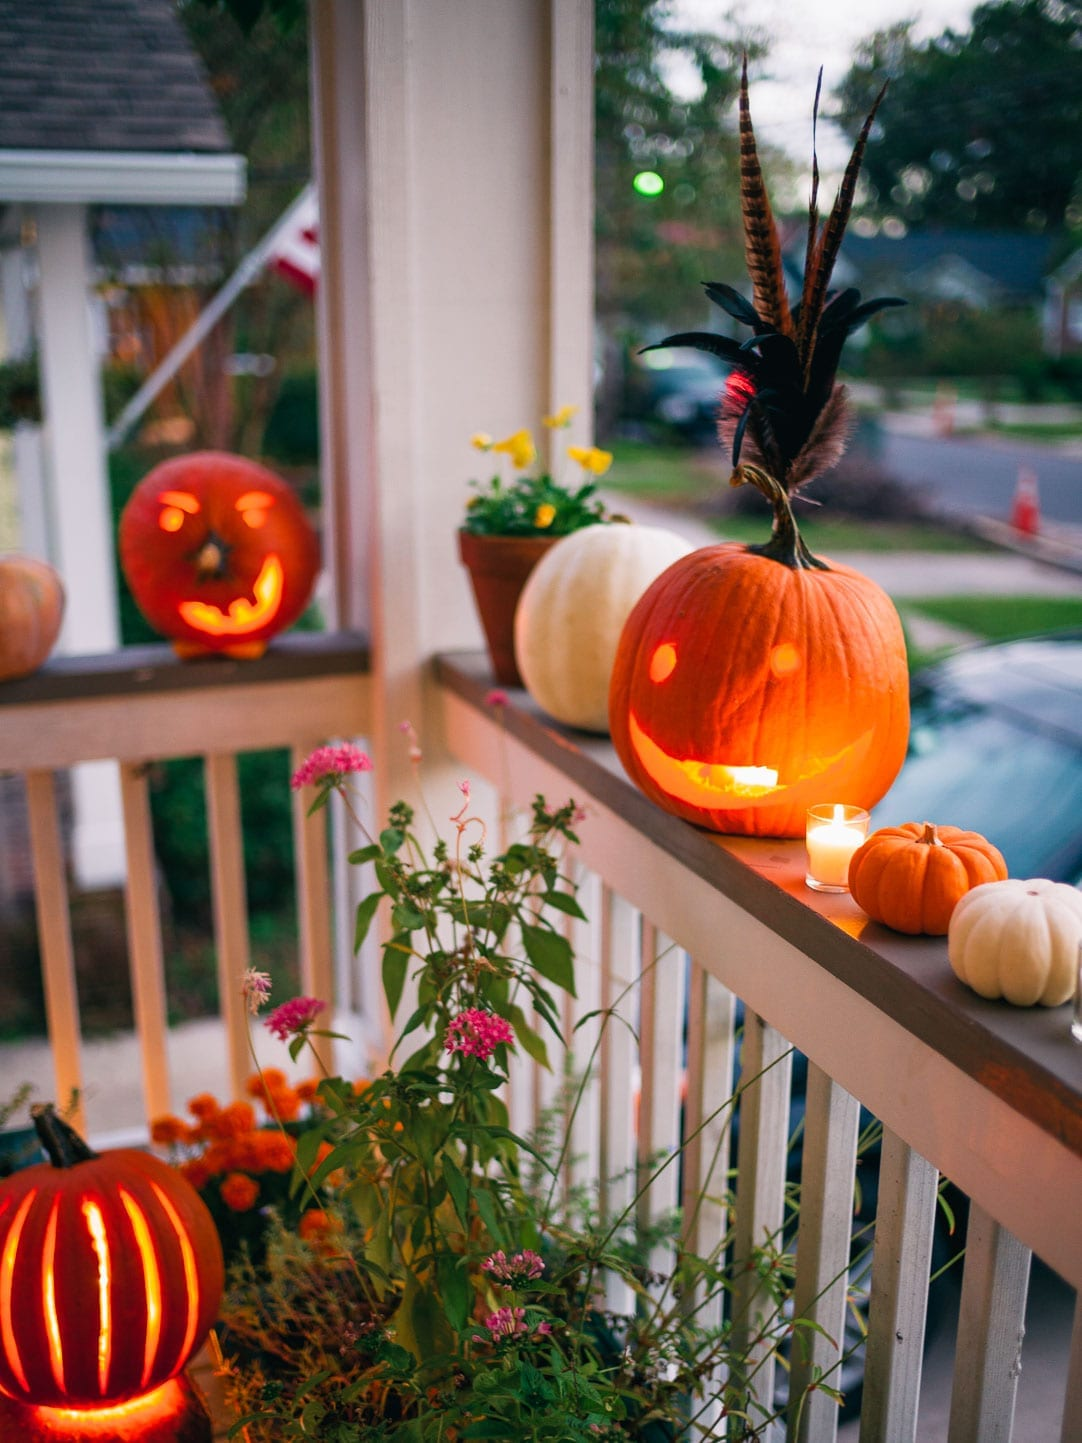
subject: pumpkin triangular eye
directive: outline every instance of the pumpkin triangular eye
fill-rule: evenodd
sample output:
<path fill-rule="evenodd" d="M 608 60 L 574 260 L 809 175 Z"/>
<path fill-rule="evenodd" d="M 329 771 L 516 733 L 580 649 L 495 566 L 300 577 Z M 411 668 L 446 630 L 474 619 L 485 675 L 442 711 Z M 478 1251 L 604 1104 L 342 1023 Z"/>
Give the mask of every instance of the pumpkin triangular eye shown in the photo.
<path fill-rule="evenodd" d="M 235 503 L 235 507 L 249 527 L 257 529 L 265 524 L 268 509 L 275 504 L 275 499 L 270 493 L 263 491 L 251 491 L 243 494 Z"/>
<path fill-rule="evenodd" d="M 183 526 L 186 515 L 193 515 L 199 512 L 201 508 L 198 499 L 190 493 L 168 490 L 160 493 L 157 499 L 163 509 L 159 514 L 158 523 L 161 528 L 169 533 L 177 531 Z"/>

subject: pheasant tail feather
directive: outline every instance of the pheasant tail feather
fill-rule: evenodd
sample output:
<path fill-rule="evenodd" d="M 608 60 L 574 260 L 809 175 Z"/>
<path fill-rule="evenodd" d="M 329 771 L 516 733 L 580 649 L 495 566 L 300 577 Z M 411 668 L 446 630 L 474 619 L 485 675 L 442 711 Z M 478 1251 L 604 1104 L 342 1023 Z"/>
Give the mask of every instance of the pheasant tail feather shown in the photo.
<path fill-rule="evenodd" d="M 744 228 L 746 264 L 753 286 L 755 308 L 764 322 L 783 334 L 792 335 L 793 327 L 785 285 L 779 240 L 758 157 L 748 98 L 747 63 L 745 56 L 742 74 L 739 105 L 741 204 Z"/>
<path fill-rule="evenodd" d="M 802 334 L 801 353 L 806 375 L 810 367 L 819 321 L 833 269 L 849 217 L 865 149 L 873 121 L 888 86 L 884 84 L 864 122 L 845 170 L 840 188 L 818 244 L 810 267 L 806 267 L 801 308 Z"/>

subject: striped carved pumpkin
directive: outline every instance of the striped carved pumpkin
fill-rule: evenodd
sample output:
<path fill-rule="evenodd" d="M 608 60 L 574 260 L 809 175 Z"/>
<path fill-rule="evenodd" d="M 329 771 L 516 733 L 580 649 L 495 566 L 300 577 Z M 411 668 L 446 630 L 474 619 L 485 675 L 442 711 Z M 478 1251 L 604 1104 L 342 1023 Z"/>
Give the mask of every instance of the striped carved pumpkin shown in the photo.
<path fill-rule="evenodd" d="M 0 1184 L 0 1392 L 20 1402 L 59 1408 L 100 1408 L 143 1396 L 168 1381 L 186 1365 L 214 1321 L 224 1282 L 221 1246 L 210 1213 L 189 1184 L 175 1170 L 147 1153 L 125 1149 L 94 1153 L 49 1105 L 34 1109 L 34 1122 L 50 1160 L 16 1173 Z"/>

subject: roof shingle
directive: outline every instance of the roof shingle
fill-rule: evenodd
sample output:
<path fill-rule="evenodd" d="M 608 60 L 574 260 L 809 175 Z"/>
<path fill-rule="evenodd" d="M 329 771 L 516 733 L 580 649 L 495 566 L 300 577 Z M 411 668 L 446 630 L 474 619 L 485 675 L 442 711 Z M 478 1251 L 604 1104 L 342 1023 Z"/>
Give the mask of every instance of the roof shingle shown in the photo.
<path fill-rule="evenodd" d="M 169 0 L 0 0 L 0 149 L 226 153 L 232 148 L 201 65 Z"/>

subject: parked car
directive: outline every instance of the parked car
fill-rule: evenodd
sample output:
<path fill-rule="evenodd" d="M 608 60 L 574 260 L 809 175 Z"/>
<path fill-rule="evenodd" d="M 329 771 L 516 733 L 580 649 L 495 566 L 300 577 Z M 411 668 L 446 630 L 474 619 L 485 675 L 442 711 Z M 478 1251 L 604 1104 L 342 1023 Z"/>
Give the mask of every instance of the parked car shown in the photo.
<path fill-rule="evenodd" d="M 871 827 L 925 820 L 953 824 L 982 833 L 1002 851 L 1012 877 L 1044 877 L 1077 885 L 1082 881 L 1082 633 L 1074 630 L 1021 640 L 973 646 L 928 667 L 914 677 L 909 755 L 891 791 L 873 811 Z"/>
<path fill-rule="evenodd" d="M 716 435 L 717 412 L 729 369 L 713 355 L 690 348 L 674 347 L 639 354 L 634 359 L 634 368 L 630 391 L 630 404 L 637 418 L 647 421 L 662 422 L 687 440 L 699 444 L 712 440 Z"/>

